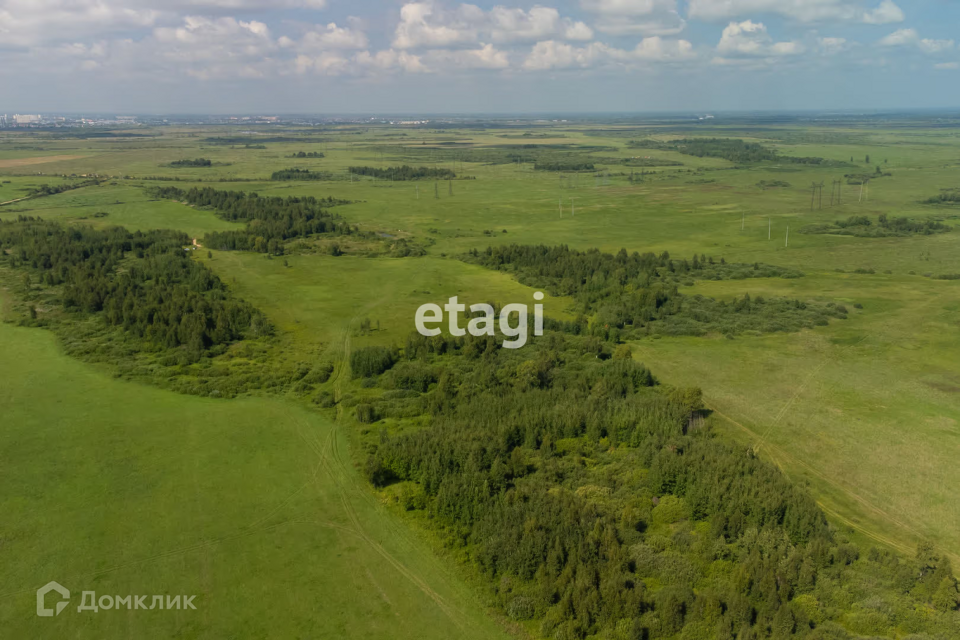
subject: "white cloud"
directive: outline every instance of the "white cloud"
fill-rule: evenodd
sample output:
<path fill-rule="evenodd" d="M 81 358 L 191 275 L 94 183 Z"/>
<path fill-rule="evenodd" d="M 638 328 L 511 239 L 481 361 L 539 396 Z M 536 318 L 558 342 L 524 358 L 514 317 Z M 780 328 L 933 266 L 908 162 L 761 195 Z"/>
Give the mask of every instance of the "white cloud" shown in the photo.
<path fill-rule="evenodd" d="M 154 0 L 143 0 L 150 4 L 163 6 L 169 8 L 177 8 L 236 11 L 249 11 L 290 8 L 324 9 L 327 5 L 326 0 L 175 0 L 165 3 Z"/>
<path fill-rule="evenodd" d="M 685 40 L 666 40 L 657 36 L 643 39 L 633 50 L 620 49 L 596 42 L 580 47 L 556 41 L 545 41 L 537 43 L 533 48 L 523 64 L 523 68 L 530 71 L 578 68 L 589 68 L 603 65 L 616 64 L 630 67 L 645 62 L 665 62 L 689 60 L 696 57 L 691 43 Z"/>
<path fill-rule="evenodd" d="M 919 34 L 915 29 L 909 28 L 897 30 L 881 39 L 878 44 L 887 47 L 915 47 L 924 54 L 935 55 L 951 51 L 955 48 L 955 41 L 951 39 L 929 39 L 925 38 L 921 39 Z"/>
<path fill-rule="evenodd" d="M 97 37 L 130 29 L 150 27 L 156 23 L 160 12 L 148 7 L 131 8 L 122 6 L 118 3 L 101 0 L 0 0 L 0 49 L 11 48 L 24 48 L 51 42 L 80 40 L 89 37 Z"/>
<path fill-rule="evenodd" d="M 625 55 L 617 54 L 621 60 L 628 61 L 638 60 L 655 61 L 674 61 L 687 60 L 696 57 L 692 43 L 684 39 L 672 40 L 667 40 L 657 36 L 651 36 L 642 40 L 632 51 L 628 51 Z"/>
<path fill-rule="evenodd" d="M 955 44 L 954 40 L 943 40 L 923 39 L 918 42 L 919 47 L 923 52 L 931 55 L 953 50 Z"/>
<path fill-rule="evenodd" d="M 504 52 L 496 49 L 490 44 L 486 44 L 477 49 L 441 50 L 432 50 L 423 55 L 429 69 L 436 71 L 474 69 L 504 69 L 510 66 L 509 56 Z"/>
<path fill-rule="evenodd" d="M 596 29 L 601 32 L 616 35 L 640 34 L 645 35 L 675 35 L 684 30 L 686 23 L 678 13 L 676 0 L 580 0 L 580 4 L 583 9 L 597 15 Z"/>
<path fill-rule="evenodd" d="M 350 60 L 337 53 L 323 53 L 318 56 L 314 57 L 303 54 L 298 55 L 293 62 L 293 71 L 298 74 L 305 74 L 311 71 L 323 75 L 331 75 L 336 76 L 348 73 L 350 69 Z"/>
<path fill-rule="evenodd" d="M 182 20 L 183 14 L 216 15 L 238 11 L 264 11 L 300 8 L 317 10 L 326 7 L 326 0 L 0 0 L 0 49 L 24 48 L 65 41 L 71 42 L 88 38 L 100 38 L 114 34 L 176 24 Z"/>
<path fill-rule="evenodd" d="M 509 8 L 497 5 L 487 12 L 472 4 L 461 4 L 456 9 L 448 10 L 438 3 L 431 0 L 408 3 L 401 8 L 400 21 L 395 30 L 393 46 L 399 49 L 432 48 L 445 48 L 477 44 L 482 40 L 498 43 L 539 40 L 543 39 L 590 40 L 593 36 L 593 30 L 583 22 L 562 17 L 557 9 L 538 5 L 527 11 L 517 8 Z"/>
<path fill-rule="evenodd" d="M 302 38 L 298 41 L 285 36 L 280 38 L 279 43 L 282 47 L 293 48 L 299 51 L 311 52 L 347 49 L 366 49 L 370 43 L 364 32 L 346 27 L 340 27 L 335 23 L 330 23 L 326 25 L 318 25 L 304 34 Z"/>
<path fill-rule="evenodd" d="M 511 63 L 506 53 L 498 50 L 492 45 L 488 44 L 476 49 L 433 49 L 420 54 L 413 54 L 408 51 L 390 49 L 376 52 L 362 51 L 350 56 L 333 52 L 326 52 L 316 57 L 302 54 L 296 58 L 291 66 L 294 72 L 300 74 L 311 72 L 323 75 L 339 76 L 344 75 L 359 76 L 389 72 L 424 73 L 487 69 L 497 70 L 509 67 Z"/>
<path fill-rule="evenodd" d="M 495 42 L 501 42 L 537 40 L 557 36 L 571 40 L 590 40 L 593 36 L 593 31 L 585 23 L 561 17 L 557 9 L 540 6 L 536 6 L 527 11 L 517 8 L 511 9 L 496 5 L 489 13 L 488 18 L 490 35 Z"/>
<path fill-rule="evenodd" d="M 872 11 L 866 12 L 863 17 L 863 22 L 870 24 L 880 25 L 904 22 L 905 16 L 903 12 L 892 0 L 883 0 L 879 6 Z"/>
<path fill-rule="evenodd" d="M 918 42 L 919 36 L 916 30 L 911 28 L 907 28 L 897 30 L 881 39 L 878 43 L 884 46 L 900 46 L 914 44 Z"/>
<path fill-rule="evenodd" d="M 827 55 L 833 55 L 844 52 L 851 47 L 851 43 L 844 38 L 840 37 L 821 37 L 817 39 L 817 50 L 821 53 Z"/>
<path fill-rule="evenodd" d="M 478 34 L 471 24 L 482 11 L 474 6 L 462 5 L 459 12 L 440 12 L 432 2 L 416 2 L 405 4 L 401 9 L 401 17 L 395 32 L 394 47 L 402 49 L 424 47 L 446 47 L 477 40 Z"/>
<path fill-rule="evenodd" d="M 382 72 L 399 70 L 411 73 L 422 73 L 428 70 L 419 56 L 407 52 L 390 49 L 372 53 L 366 51 L 358 53 L 352 60 L 360 68 Z"/>
<path fill-rule="evenodd" d="M 779 15 L 795 21 L 807 23 L 831 20 L 836 20 L 874 24 L 885 24 L 904 21 L 904 14 L 892 0 L 882 0 L 877 7 L 870 9 L 858 0 L 689 0 L 688 17 L 716 21 L 764 13 Z"/>
<path fill-rule="evenodd" d="M 769 34 L 765 25 L 748 20 L 740 23 L 730 22 L 723 32 L 716 51 L 724 57 L 760 57 L 773 58 L 801 54 L 805 49 L 803 45 L 793 41 L 775 42 Z"/>
<path fill-rule="evenodd" d="M 187 15 L 182 26 L 174 28 L 161 27 L 154 30 L 152 38 L 142 43 L 140 48 L 146 47 L 161 60 L 174 64 L 187 74 L 202 79 L 227 76 L 258 77 L 264 76 L 272 54 L 276 51 L 277 47 L 266 24 L 256 21 L 245 22 L 230 18 L 211 18 Z"/>
<path fill-rule="evenodd" d="M 955 70 L 960 69 L 960 62 L 946 62 L 940 63 L 934 65 L 935 69 L 942 70 Z"/>
<path fill-rule="evenodd" d="M 576 47 L 566 43 L 551 40 L 536 43 L 523 64 L 524 68 L 530 70 L 537 70 L 560 69 L 575 67 L 587 68 L 594 65 L 603 57 L 608 49 L 606 45 L 598 43 L 591 43 L 583 47 Z"/>

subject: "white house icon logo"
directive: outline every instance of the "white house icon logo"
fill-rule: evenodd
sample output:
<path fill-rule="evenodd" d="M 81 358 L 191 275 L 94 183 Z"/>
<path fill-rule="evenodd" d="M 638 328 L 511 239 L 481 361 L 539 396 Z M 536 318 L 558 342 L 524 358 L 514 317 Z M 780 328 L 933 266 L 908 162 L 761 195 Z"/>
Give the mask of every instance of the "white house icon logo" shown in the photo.
<path fill-rule="evenodd" d="M 37 590 L 37 615 L 43 617 L 52 617 L 59 614 L 67 605 L 68 601 L 62 601 L 57 603 L 55 613 L 53 609 L 45 608 L 45 604 L 44 600 L 47 593 L 51 591 L 57 591 L 64 599 L 69 600 L 70 596 L 70 591 L 54 581 L 51 582 Z"/>

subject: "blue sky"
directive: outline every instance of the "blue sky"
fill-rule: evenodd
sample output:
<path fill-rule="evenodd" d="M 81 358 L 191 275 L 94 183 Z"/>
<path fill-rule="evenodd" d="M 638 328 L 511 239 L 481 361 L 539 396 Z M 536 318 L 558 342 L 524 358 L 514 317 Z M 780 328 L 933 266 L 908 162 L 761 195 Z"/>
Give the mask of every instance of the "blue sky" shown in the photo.
<path fill-rule="evenodd" d="M 128 113 L 470 113 L 758 110 L 960 108 L 960 3 L 950 0 L 593 0 L 474 2 L 374 0 L 0 0 L 0 112 L 89 111 Z"/>

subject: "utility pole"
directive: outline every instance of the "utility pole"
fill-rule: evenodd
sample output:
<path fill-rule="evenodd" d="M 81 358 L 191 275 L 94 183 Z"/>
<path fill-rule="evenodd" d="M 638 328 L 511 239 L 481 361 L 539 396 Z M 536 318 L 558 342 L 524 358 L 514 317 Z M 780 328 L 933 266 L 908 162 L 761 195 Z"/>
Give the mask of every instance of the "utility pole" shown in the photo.
<path fill-rule="evenodd" d="M 822 180 L 819 186 L 819 203 L 818 208 L 822 210 L 822 193 L 824 184 L 826 184 Z"/>
<path fill-rule="evenodd" d="M 785 243 L 785 247 L 788 247 L 789 235 L 789 226 L 787 226 L 786 230 Z"/>
<path fill-rule="evenodd" d="M 816 183 L 812 183 L 812 192 L 810 210 L 812 211 L 814 208 L 814 206 L 816 195 L 817 186 Z"/>
<path fill-rule="evenodd" d="M 416 188 L 416 199 L 419 200 L 419 186 L 417 183 Z"/>
<path fill-rule="evenodd" d="M 772 228 L 772 221 L 770 217 L 768 217 L 768 240 L 772 239 L 771 238 Z"/>

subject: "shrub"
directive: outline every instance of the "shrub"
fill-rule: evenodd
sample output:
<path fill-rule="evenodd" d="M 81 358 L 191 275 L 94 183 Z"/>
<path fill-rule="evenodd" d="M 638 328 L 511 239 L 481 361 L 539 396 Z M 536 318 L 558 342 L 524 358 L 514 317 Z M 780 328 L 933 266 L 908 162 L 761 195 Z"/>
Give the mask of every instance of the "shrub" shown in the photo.
<path fill-rule="evenodd" d="M 314 396 L 313 401 L 314 403 L 323 408 L 332 408 L 336 403 L 334 396 L 331 392 L 323 390 L 319 392 Z"/>
<path fill-rule="evenodd" d="M 397 353 L 395 349 L 379 346 L 370 346 L 353 351 L 350 357 L 350 365 L 353 378 L 365 378 L 379 375 L 390 369 L 397 362 Z"/>
<path fill-rule="evenodd" d="M 329 362 L 322 362 L 316 366 L 313 370 L 309 372 L 303 380 L 309 384 L 322 384 L 328 381 L 334 370 L 334 365 Z"/>
<path fill-rule="evenodd" d="M 356 408 L 356 417 L 358 421 L 365 424 L 369 424 L 377 421 L 378 417 L 375 407 L 369 403 L 359 403 Z"/>

